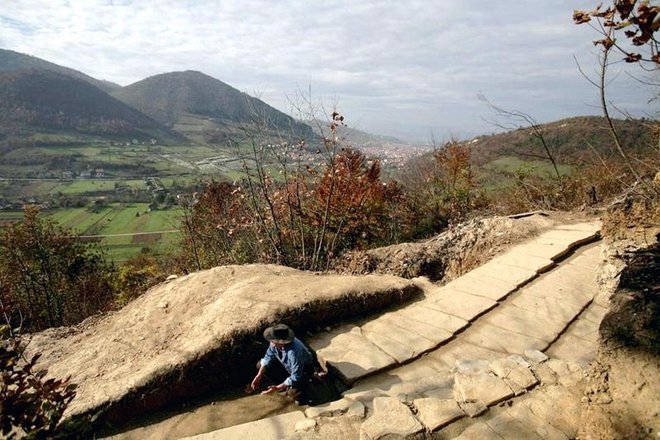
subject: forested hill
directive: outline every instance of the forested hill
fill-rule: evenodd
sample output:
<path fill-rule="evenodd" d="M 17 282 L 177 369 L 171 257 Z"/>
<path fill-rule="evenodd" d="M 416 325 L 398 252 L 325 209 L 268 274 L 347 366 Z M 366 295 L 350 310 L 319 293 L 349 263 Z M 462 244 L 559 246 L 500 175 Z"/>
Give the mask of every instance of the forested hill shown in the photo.
<path fill-rule="evenodd" d="M 289 133 L 309 139 L 314 136 L 311 128 L 296 121 L 292 118 L 258 99 L 250 96 L 217 79 L 197 71 L 185 71 L 165 73 L 150 77 L 113 92 L 114 97 L 187 136 L 200 141 L 214 141 L 218 131 L 229 130 L 233 127 L 257 124 L 267 130 Z"/>
<path fill-rule="evenodd" d="M 172 132 L 156 121 L 114 98 L 86 81 L 48 70 L 31 69 L 0 72 L 0 135 L 21 138 L 40 131 L 65 131 L 105 136 L 112 138 L 128 139 L 134 137 L 144 140 L 152 138 L 184 140 L 181 136 Z"/>
<path fill-rule="evenodd" d="M 106 92 L 118 89 L 120 85 L 107 81 L 99 80 L 76 70 L 61 66 L 44 60 L 39 58 L 9 50 L 4 49 L 0 49 L 0 72 L 4 72 L 31 69 L 36 69 L 52 71 L 75 78 L 83 80 L 97 87 Z"/>
<path fill-rule="evenodd" d="M 592 155 L 594 150 L 603 155 L 614 153 L 614 144 L 605 119 L 597 116 L 585 116 L 564 119 L 554 122 L 539 125 L 546 143 L 559 162 L 579 160 L 587 155 Z M 485 163 L 503 156 L 515 156 L 526 158 L 545 155 L 541 142 L 530 127 L 523 127 L 509 132 L 480 136 L 469 141 L 472 148 L 473 156 L 477 163 Z M 630 120 L 614 120 L 614 124 L 628 152 L 639 152 L 648 153 L 652 148 L 652 141 L 649 128 L 658 121 L 634 119 Z"/>

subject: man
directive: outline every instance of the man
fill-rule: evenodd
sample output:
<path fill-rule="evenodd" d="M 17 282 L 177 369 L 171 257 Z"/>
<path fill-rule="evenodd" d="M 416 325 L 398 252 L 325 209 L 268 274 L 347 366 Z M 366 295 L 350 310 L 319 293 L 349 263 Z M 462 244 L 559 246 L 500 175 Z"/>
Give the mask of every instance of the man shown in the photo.
<path fill-rule="evenodd" d="M 258 390 L 262 380 L 265 376 L 273 383 L 278 385 L 271 385 L 261 394 L 268 394 L 281 391 L 288 391 L 298 404 L 303 405 L 309 402 L 308 390 L 309 382 L 314 372 L 314 357 L 308 348 L 295 336 L 293 331 L 286 324 L 278 324 L 266 329 L 263 334 L 265 339 L 270 343 L 265 355 L 257 364 L 258 371 L 249 387 L 250 391 Z"/>

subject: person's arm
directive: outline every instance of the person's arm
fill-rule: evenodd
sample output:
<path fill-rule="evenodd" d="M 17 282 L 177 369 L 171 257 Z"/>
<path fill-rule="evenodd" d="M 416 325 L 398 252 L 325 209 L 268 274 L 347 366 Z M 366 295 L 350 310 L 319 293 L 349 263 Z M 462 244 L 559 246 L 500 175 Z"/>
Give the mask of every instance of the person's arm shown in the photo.
<path fill-rule="evenodd" d="M 250 385 L 250 386 L 253 391 L 258 389 L 262 379 L 264 377 L 267 365 L 271 362 L 274 356 L 275 356 L 274 349 L 271 344 L 267 350 L 265 356 L 261 359 L 260 363 L 260 367 L 256 375 Z"/>

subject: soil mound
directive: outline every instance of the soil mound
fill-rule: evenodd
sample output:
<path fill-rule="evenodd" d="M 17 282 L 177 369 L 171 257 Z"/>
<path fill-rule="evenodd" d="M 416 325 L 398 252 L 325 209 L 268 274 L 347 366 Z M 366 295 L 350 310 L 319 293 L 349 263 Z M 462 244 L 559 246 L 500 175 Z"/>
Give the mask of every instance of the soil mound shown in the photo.
<path fill-rule="evenodd" d="M 411 281 L 391 276 L 363 276 L 321 275 L 273 265 L 222 266 L 192 274 L 155 287 L 118 312 L 88 320 L 75 327 L 52 329 L 33 335 L 27 353 L 42 353 L 39 367 L 48 368 L 48 376 L 61 378 L 71 376 L 71 382 L 78 384 L 77 395 L 64 416 L 70 419 L 76 416 L 93 415 L 96 420 L 109 422 L 168 405 L 180 400 L 243 385 L 254 372 L 254 364 L 266 348 L 260 334 L 266 326 L 278 321 L 286 321 L 301 334 L 305 329 L 304 324 L 320 325 L 411 299 L 421 292 Z"/>

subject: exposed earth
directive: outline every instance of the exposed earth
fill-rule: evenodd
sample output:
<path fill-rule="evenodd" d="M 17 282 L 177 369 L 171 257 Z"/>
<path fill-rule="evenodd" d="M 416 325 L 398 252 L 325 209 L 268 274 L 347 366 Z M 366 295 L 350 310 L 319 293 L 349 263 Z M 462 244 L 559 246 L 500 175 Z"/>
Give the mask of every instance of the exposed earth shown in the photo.
<path fill-rule="evenodd" d="M 41 364 L 53 377 L 71 376 L 79 392 L 65 416 L 69 422 L 94 420 L 90 428 L 97 432 L 115 432 L 163 418 L 163 412 L 199 415 L 160 425 L 166 431 L 135 429 L 126 438 L 177 438 L 293 411 L 294 407 L 279 397 L 252 396 L 232 401 L 252 376 L 255 364 L 265 347 L 260 334 L 264 327 L 279 320 L 289 322 L 303 338 L 340 329 L 347 324 L 369 322 L 376 313 L 423 301 L 434 286 L 455 279 L 520 243 L 563 225 L 593 220 L 594 216 L 581 213 L 544 213 L 512 219 L 500 217 L 469 221 L 425 242 L 399 245 L 353 255 L 344 266 L 349 275 L 308 273 L 282 267 L 257 265 L 220 267 L 186 276 L 155 287 L 117 313 L 91 318 L 75 327 L 54 329 L 34 335 L 28 350 L 43 353 Z M 657 208 L 631 204 L 626 212 L 623 206 L 614 207 L 604 218 L 603 234 L 608 263 L 600 266 L 598 302 L 607 305 L 612 292 L 611 310 L 600 327 L 604 337 L 595 363 L 581 367 L 585 373 L 573 388 L 585 391 L 576 400 L 583 416 L 579 438 L 656 438 L 659 417 L 658 310 L 657 261 L 660 218 Z M 341 438 L 323 433 L 358 432 L 366 417 L 374 416 L 374 406 L 361 409 L 338 418 L 331 417 L 298 434 L 296 438 Z M 419 431 L 413 435 L 451 439 L 474 426 L 463 422 L 435 432 Z M 490 418 L 502 412 L 493 407 Z M 629 217 L 631 210 L 638 213 L 638 219 Z M 388 400 L 377 405 L 393 405 Z"/>

